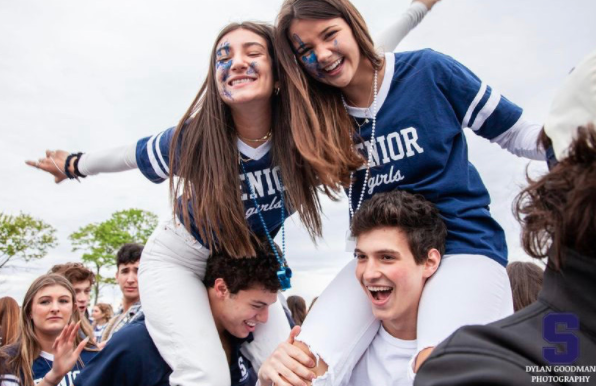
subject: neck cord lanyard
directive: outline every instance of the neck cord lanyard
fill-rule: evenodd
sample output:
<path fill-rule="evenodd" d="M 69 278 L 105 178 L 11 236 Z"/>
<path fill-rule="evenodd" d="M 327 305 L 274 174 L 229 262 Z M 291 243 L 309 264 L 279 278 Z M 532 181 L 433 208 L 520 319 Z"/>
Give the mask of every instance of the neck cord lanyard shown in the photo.
<path fill-rule="evenodd" d="M 349 211 L 351 220 L 356 212 L 359 210 L 363 200 L 366 189 L 371 166 L 373 158 L 372 152 L 376 149 L 376 139 L 375 135 L 376 127 L 377 101 L 378 94 L 377 87 L 378 72 L 375 68 L 373 82 L 373 100 L 372 123 L 372 130 L 371 134 L 370 145 L 367 150 L 368 154 L 364 179 L 362 188 L 356 208 L 353 208 L 352 195 L 354 176 L 354 172 L 350 172 L 350 184 L 348 194 Z M 349 114 L 348 107 L 343 95 L 341 95 L 342 102 L 347 113 Z"/>
<path fill-rule="evenodd" d="M 256 195 L 253 187 L 248 177 L 243 160 L 240 156 L 239 160 L 244 176 L 250 192 L 250 196 L 252 199 L 258 215 L 270 245 L 276 257 L 280 267 L 277 273 L 278 279 L 281 285 L 281 290 L 284 291 L 292 287 L 291 286 L 290 280 L 292 276 L 292 271 L 287 264 L 285 249 L 285 215 L 284 192 L 283 184 L 281 178 L 279 179 L 281 191 L 281 200 L 282 242 L 282 256 L 280 256 L 266 224 L 259 205 L 256 199 Z"/>

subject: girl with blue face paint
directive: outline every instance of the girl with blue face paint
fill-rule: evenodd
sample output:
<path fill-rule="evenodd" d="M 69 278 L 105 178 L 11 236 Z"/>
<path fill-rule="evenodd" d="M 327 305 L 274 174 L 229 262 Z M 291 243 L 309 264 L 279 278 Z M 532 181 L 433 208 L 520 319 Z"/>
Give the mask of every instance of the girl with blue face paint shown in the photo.
<path fill-rule="evenodd" d="M 283 230 L 283 220 L 296 209 L 302 221 L 313 237 L 320 235 L 319 201 L 316 191 L 321 182 L 329 182 L 316 175 L 309 161 L 302 158 L 293 140 L 287 103 L 281 103 L 287 98 L 273 52 L 272 26 L 253 23 L 230 24 L 223 29 L 213 46 L 209 72 L 203 85 L 178 126 L 140 140 L 133 145 L 110 150 L 71 155 L 63 151 L 48 151 L 45 158 L 27 164 L 51 173 L 58 183 L 70 176 L 79 178 L 99 173 L 116 172 L 137 168 L 152 182 L 170 181 L 176 220 L 169 219 L 158 227 L 145 247 L 139 273 L 140 292 L 149 330 L 161 354 L 172 368 L 171 383 L 179 385 L 229 385 L 227 363 L 210 311 L 202 279 L 205 265 L 211 249 L 218 248 L 238 257 L 251 256 L 253 252 L 248 240 L 252 232 L 265 240 Z M 289 333 L 289 327 L 279 302 L 269 308 L 269 321 L 256 329 L 254 341 L 248 346 L 248 355 L 256 368 Z M 414 27 L 420 19 L 402 17 L 402 23 L 391 29 L 397 34 Z M 290 279 L 283 270 L 280 279 Z"/>
<path fill-rule="evenodd" d="M 421 194 L 437 206 L 448 228 L 446 251 L 441 267 L 425 287 L 418 314 L 417 354 L 412 358 L 412 367 L 416 368 L 437 344 L 462 325 L 489 323 L 513 312 L 510 286 L 504 267 L 507 263 L 507 249 L 503 230 L 489 212 L 490 197 L 476 169 L 469 162 L 463 128 L 468 127 L 473 131 L 517 155 L 535 159 L 544 159 L 543 151 L 536 146 L 540 126 L 527 122 L 522 116 L 522 110 L 476 77 L 470 70 L 451 58 L 431 50 L 379 55 L 375 50 L 364 20 L 348 0 L 286 0 L 278 16 L 275 44 L 278 57 L 287 81 L 288 94 L 293 103 L 291 128 L 296 131 L 297 145 L 305 159 L 320 159 L 316 167 L 318 173 L 344 187 L 348 196 L 350 218 L 358 211 L 363 202 L 377 193 L 398 189 Z M 355 262 L 351 262 L 318 299 L 319 304 L 304 322 L 300 339 L 329 366 L 328 374 L 319 381 L 337 385 L 347 376 L 379 329 L 379 322 L 375 321 L 366 298 L 353 275 Z M 344 329 L 336 320 L 350 320 Z M 302 142 L 319 144 L 315 147 L 305 146 Z"/>

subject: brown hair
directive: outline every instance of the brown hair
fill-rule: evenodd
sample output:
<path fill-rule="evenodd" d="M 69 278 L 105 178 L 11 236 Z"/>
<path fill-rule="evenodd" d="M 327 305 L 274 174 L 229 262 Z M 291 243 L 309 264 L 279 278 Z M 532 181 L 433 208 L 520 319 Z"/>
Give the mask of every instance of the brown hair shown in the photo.
<path fill-rule="evenodd" d="M 429 251 L 434 248 L 438 250 L 442 256 L 445 251 L 445 242 L 447 230 L 437 208 L 422 196 L 417 194 L 413 194 L 403 191 L 390 191 L 392 192 L 379 193 L 363 203 L 361 209 L 354 214 L 351 226 L 352 235 L 356 237 L 369 231 L 383 227 L 393 227 L 398 228 L 405 234 L 416 264 L 420 265 L 427 260 Z"/>
<path fill-rule="evenodd" d="M 520 262 L 518 261 L 507 264 L 506 270 L 510 281 L 513 297 L 514 313 L 535 302 L 542 287 L 543 281 L 543 270 L 537 265 L 531 262 Z"/>
<path fill-rule="evenodd" d="M 527 177 L 529 184 L 516 198 L 514 205 L 514 214 L 522 226 L 522 245 L 527 254 L 535 258 L 543 258 L 549 256 L 549 266 L 557 269 L 561 267 L 563 250 L 568 248 L 585 255 L 596 255 L 596 245 L 593 240 L 596 233 L 596 133 L 594 125 L 590 124 L 585 127 L 579 127 L 577 137 L 571 144 L 568 156 L 551 169 L 549 173 L 536 180 Z"/>
<path fill-rule="evenodd" d="M 104 315 L 104 318 L 107 323 L 112 317 L 113 315 L 113 310 L 111 305 L 106 303 L 98 303 L 94 305 L 97 306 Z M 92 327 L 96 326 L 98 321 L 94 320 Z"/>
<path fill-rule="evenodd" d="M 5 361 L 6 368 L 2 371 L 7 371 L 20 378 L 20 385 L 33 385 L 32 365 L 34 361 L 41 353 L 41 347 L 37 339 L 35 331 L 35 326 L 31 317 L 32 307 L 34 298 L 37 293 L 44 288 L 57 285 L 65 288 L 70 292 L 72 305 L 71 316 L 69 322 L 76 323 L 80 321 L 80 316 L 75 301 L 75 292 L 69 281 L 63 276 L 56 274 L 47 274 L 39 277 L 32 283 L 24 297 L 19 325 L 19 335 L 16 343 L 10 346 L 4 347 L 0 353 L 0 362 Z M 81 329 L 86 336 L 92 337 L 93 333 L 88 326 L 81 324 Z M 77 334 L 74 343 L 74 348 L 84 339 L 81 334 Z M 84 348 L 94 351 L 95 349 L 93 341 L 91 339 Z"/>
<path fill-rule="evenodd" d="M 230 24 L 221 31 L 213 45 L 207 77 L 194 100 L 177 127 L 170 149 L 170 170 L 175 170 L 180 179 L 175 179 L 172 174 L 170 181 L 171 195 L 176 215 L 181 213 L 188 229 L 192 213 L 198 233 L 210 249 L 222 249 L 232 257 L 253 256 L 255 252 L 250 240 L 250 230 L 245 219 L 244 206 L 237 188 L 240 184 L 239 154 L 236 145 L 236 133 L 230 109 L 223 101 L 217 89 L 215 73 L 216 47 L 221 38 L 234 30 L 241 29 L 253 32 L 267 41 L 269 54 L 273 63 L 274 77 L 278 77 L 277 64 L 273 50 L 273 27 L 265 24 L 249 22 Z M 313 239 L 321 234 L 320 204 L 316 189 L 319 182 L 313 169 L 302 158 L 288 129 L 291 122 L 288 102 L 281 96 L 271 98 L 272 110 L 272 154 L 273 164 L 279 166 L 285 190 L 286 206 L 296 209 L 303 223 Z M 178 205 L 179 194 L 183 202 Z"/>
<path fill-rule="evenodd" d="M 340 184 L 347 186 L 350 182 L 349 173 L 363 164 L 363 158 L 352 148 L 352 139 L 355 132 L 352 120 L 343 106 L 340 90 L 318 81 L 308 74 L 297 62 L 292 42 L 289 35 L 289 30 L 293 21 L 297 19 L 323 19 L 342 18 L 350 27 L 361 52 L 376 70 L 383 66 L 383 58 L 376 53 L 364 19 L 354 6 L 348 0 L 285 0 L 278 15 L 276 33 L 275 48 L 280 64 L 284 71 L 280 71 L 280 78 L 285 85 L 282 97 L 288 103 L 291 113 L 290 125 L 296 146 L 304 158 L 313 165 L 321 182 L 333 190 Z"/>
<path fill-rule="evenodd" d="M 17 302 L 9 296 L 0 298 L 0 347 L 14 343 L 18 335 L 18 322 L 20 309 Z"/>
<path fill-rule="evenodd" d="M 81 263 L 67 263 L 55 265 L 50 269 L 49 273 L 57 274 L 63 276 L 72 284 L 78 283 L 84 281 L 90 281 L 91 287 L 95 282 L 95 274 Z"/>
<path fill-rule="evenodd" d="M 251 240 L 256 253 L 255 257 L 244 256 L 247 258 L 240 259 L 234 258 L 222 252 L 214 252 L 207 261 L 205 272 L 205 277 L 203 282 L 207 288 L 213 288 L 217 279 L 220 278 L 225 282 L 228 289 L 231 294 L 237 294 L 239 291 L 246 290 L 256 287 L 272 292 L 277 292 L 281 289 L 281 285 L 277 275 L 280 266 L 276 256 L 268 242 L 261 242 L 252 236 Z M 279 249 L 276 245 L 279 254 Z"/>
<path fill-rule="evenodd" d="M 300 296 L 293 295 L 287 298 L 288 307 L 291 313 L 292 318 L 296 324 L 301 326 L 303 322 L 307 315 L 307 310 L 305 300 Z"/>

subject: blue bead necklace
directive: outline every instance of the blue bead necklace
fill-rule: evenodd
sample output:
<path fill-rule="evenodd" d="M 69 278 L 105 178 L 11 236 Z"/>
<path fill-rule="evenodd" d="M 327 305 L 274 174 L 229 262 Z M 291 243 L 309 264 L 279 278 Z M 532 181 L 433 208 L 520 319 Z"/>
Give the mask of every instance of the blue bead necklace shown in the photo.
<path fill-rule="evenodd" d="M 282 256 L 280 256 L 272 238 L 263 216 L 259 205 L 256 199 L 256 195 L 253 187 L 248 177 L 244 164 L 246 161 L 239 155 L 239 161 L 247 184 L 249 188 L 250 194 L 263 228 L 265 232 L 270 245 L 279 263 L 280 268 L 277 272 L 278 280 L 280 281 L 282 292 L 292 287 L 290 280 L 292 276 L 292 271 L 287 263 L 285 249 L 286 251 L 285 238 L 285 214 L 284 189 L 281 177 L 279 179 L 281 191 L 281 213 L 282 229 L 281 227 L 282 235 Z"/>

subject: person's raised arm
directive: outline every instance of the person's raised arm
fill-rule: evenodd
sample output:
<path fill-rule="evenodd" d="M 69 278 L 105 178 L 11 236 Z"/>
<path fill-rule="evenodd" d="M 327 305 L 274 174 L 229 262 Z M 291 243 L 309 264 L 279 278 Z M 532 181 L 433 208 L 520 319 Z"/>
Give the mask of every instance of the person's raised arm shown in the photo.
<path fill-rule="evenodd" d="M 158 184 L 169 178 L 169 156 L 170 144 L 176 128 L 173 127 L 162 132 L 152 136 L 140 139 L 137 143 L 106 150 L 95 151 L 87 153 L 69 153 L 63 150 L 46 151 L 46 157 L 37 161 L 27 160 L 26 164 L 49 173 L 54 176 L 55 183 L 59 183 L 68 178 L 80 178 L 101 173 L 113 173 L 138 168 L 147 179 Z"/>
<path fill-rule="evenodd" d="M 80 177 L 102 173 L 108 173 L 119 172 L 137 168 L 136 155 L 136 144 L 116 148 L 86 153 L 76 156 L 69 157 L 72 154 L 62 150 L 46 150 L 46 158 L 41 158 L 37 161 L 27 160 L 26 164 L 49 173 L 54 176 L 55 183 L 59 183 L 68 178 L 67 174 L 73 176 Z M 68 157 L 68 166 L 65 164 Z"/>
<path fill-rule="evenodd" d="M 61 333 L 55 341 L 53 345 L 54 355 L 54 360 L 52 364 L 52 368 L 42 379 L 38 386 L 55 386 L 59 385 L 65 376 L 74 366 L 79 358 L 82 351 L 89 340 L 89 337 L 85 338 L 77 347 L 74 346 L 75 338 L 79 330 L 80 322 L 66 325 Z"/>
<path fill-rule="evenodd" d="M 416 27 L 439 0 L 414 0 L 406 11 L 399 17 L 397 21 L 381 32 L 375 39 L 376 46 L 386 52 L 396 51 L 395 50 L 399 44 L 408 34 L 412 30 Z"/>

